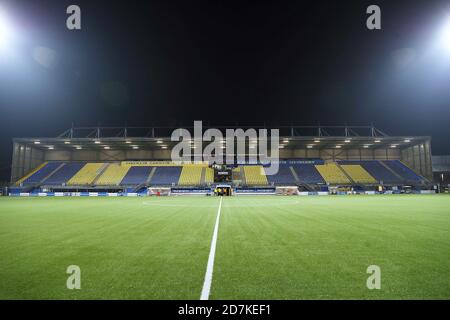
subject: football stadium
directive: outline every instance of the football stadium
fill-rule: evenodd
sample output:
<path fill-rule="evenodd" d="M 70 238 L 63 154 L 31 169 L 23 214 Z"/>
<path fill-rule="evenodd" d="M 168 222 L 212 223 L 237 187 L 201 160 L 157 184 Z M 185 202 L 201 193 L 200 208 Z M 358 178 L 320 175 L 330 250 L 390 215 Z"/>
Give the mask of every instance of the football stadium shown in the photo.
<path fill-rule="evenodd" d="M 274 175 L 265 175 L 265 165 L 257 163 L 216 165 L 209 162 L 172 163 L 170 150 L 175 144 L 165 133 L 172 128 L 80 128 L 74 127 L 54 138 L 15 138 L 9 198 L 2 198 L 1 223 L 2 228 L 3 286 L 1 297 L 5 299 L 281 299 L 449 299 L 448 263 L 449 213 L 450 197 L 438 194 L 432 177 L 430 137 L 416 136 L 389 136 L 374 127 L 282 127 L 279 145 L 280 156 L 278 172 Z M 67 275 L 60 269 L 70 265 L 80 266 L 83 276 L 82 290 L 71 291 L 61 285 Z M 378 265 L 382 271 L 382 290 L 367 290 L 367 267 Z M 210 283 L 204 294 L 210 252 L 214 252 Z M 258 142 L 246 139 L 246 156 L 259 149 Z"/>
<path fill-rule="evenodd" d="M 420 306 L 438 301 L 429 314 L 450 301 L 450 89 L 450 4 L 445 0 L 387 1 L 348 0 L 344 1 L 225 1 L 21 0 L 0 0 L 0 305 L 10 304 L 14 312 L 59 304 L 66 314 L 85 304 L 100 305 L 118 315 L 104 300 L 123 300 L 135 310 L 139 304 L 147 316 L 158 311 L 188 319 L 213 318 L 230 315 L 267 318 L 289 311 L 299 315 L 309 303 L 315 314 L 355 303 L 366 307 L 359 315 L 375 312 L 385 300 L 424 300 Z M 409 301 L 393 302 L 414 313 Z"/>

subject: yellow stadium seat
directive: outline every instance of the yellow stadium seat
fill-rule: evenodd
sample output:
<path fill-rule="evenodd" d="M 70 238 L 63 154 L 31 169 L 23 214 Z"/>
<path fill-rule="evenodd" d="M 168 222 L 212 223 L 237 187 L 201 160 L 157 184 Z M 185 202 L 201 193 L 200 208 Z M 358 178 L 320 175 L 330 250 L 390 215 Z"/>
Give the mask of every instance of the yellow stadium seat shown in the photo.
<path fill-rule="evenodd" d="M 213 183 L 214 181 L 214 170 L 211 168 L 205 168 L 205 183 Z"/>
<path fill-rule="evenodd" d="M 200 185 L 203 166 L 196 166 L 185 165 L 182 169 L 178 184 L 181 185 Z"/>
<path fill-rule="evenodd" d="M 315 165 L 316 168 L 327 183 L 332 184 L 350 184 L 351 182 L 343 172 L 338 168 L 337 164 L 333 163 L 328 163 L 330 164 L 319 165 Z"/>
<path fill-rule="evenodd" d="M 361 165 L 341 165 L 342 169 L 351 177 L 351 179 L 357 183 L 370 183 L 374 184 L 377 183 L 376 179 L 371 176 Z"/>
<path fill-rule="evenodd" d="M 101 171 L 101 170 L 105 164 L 103 163 L 88 163 L 70 179 L 67 184 L 70 185 L 81 185 L 90 184 L 94 181 Z"/>
<path fill-rule="evenodd" d="M 268 183 L 267 178 L 265 174 L 265 172 L 262 166 L 252 165 L 248 165 L 250 166 L 245 166 L 243 167 L 244 171 L 245 179 L 247 185 L 267 185 Z"/>
<path fill-rule="evenodd" d="M 119 185 L 122 180 L 127 173 L 130 168 L 130 166 L 117 164 L 110 164 L 108 167 L 98 179 L 96 182 L 97 185 Z"/>

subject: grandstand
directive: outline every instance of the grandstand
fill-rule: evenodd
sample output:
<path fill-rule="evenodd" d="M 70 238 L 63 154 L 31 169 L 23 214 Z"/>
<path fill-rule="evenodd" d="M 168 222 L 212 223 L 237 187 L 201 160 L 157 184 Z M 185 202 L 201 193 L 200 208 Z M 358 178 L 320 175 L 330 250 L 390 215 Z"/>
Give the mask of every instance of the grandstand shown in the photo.
<path fill-rule="evenodd" d="M 170 158 L 171 149 L 176 143 L 170 139 L 168 128 L 74 128 L 55 138 L 14 138 L 11 180 L 12 188 L 21 192 L 40 192 L 44 190 L 90 191 L 110 189 L 118 191 L 141 190 L 152 187 L 214 188 L 215 169 L 208 165 L 208 159 L 196 164 L 173 163 Z M 232 186 L 242 188 L 274 188 L 280 186 L 297 186 L 310 191 L 325 190 L 329 187 L 350 186 L 365 190 L 379 190 L 379 187 L 398 189 L 407 186 L 417 188 L 428 188 L 432 182 L 430 137 L 391 137 L 373 127 L 281 127 L 279 169 L 277 174 L 269 176 L 267 165 L 257 164 L 229 164 Z M 145 133 L 130 135 L 131 129 Z M 316 134 L 305 135 L 305 129 Z"/>

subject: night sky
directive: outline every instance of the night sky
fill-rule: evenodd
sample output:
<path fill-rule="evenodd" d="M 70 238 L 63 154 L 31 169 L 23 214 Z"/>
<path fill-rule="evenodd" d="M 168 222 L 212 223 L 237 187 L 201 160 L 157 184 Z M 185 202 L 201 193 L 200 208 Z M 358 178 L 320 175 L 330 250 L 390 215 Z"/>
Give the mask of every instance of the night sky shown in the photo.
<path fill-rule="evenodd" d="M 371 123 L 390 135 L 431 135 L 433 154 L 450 154 L 450 50 L 440 49 L 435 40 L 440 28 L 450 15 L 450 3 L 446 1 L 213 1 L 122 1 L 76 0 L 64 1 L 12 0 L 0 2 L 0 6 L 17 29 L 7 51 L 0 48 L 0 180 L 9 180 L 12 143 L 12 137 L 57 136 L 74 122 L 78 125 L 192 125 L 192 120 L 202 120 L 219 125 L 269 123 L 315 125 L 367 125 Z M 71 31 L 66 28 L 66 7 L 71 4 L 80 5 L 82 12 L 82 31 Z M 371 31 L 366 28 L 366 7 L 374 3 L 381 7 L 382 30 Z M 42 53 L 51 59 L 42 62 Z"/>

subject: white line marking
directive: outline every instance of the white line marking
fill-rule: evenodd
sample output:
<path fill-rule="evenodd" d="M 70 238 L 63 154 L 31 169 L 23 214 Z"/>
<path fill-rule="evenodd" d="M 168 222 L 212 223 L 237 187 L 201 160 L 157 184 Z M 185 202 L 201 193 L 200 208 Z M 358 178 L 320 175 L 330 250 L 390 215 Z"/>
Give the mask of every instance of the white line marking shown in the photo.
<path fill-rule="evenodd" d="M 220 217 L 222 202 L 223 197 L 221 196 L 216 219 L 211 245 L 205 276 L 202 292 L 199 300 L 208 300 L 209 298 L 210 290 L 212 281 L 214 262 L 216 247 L 218 232 Z"/>

